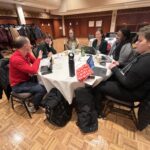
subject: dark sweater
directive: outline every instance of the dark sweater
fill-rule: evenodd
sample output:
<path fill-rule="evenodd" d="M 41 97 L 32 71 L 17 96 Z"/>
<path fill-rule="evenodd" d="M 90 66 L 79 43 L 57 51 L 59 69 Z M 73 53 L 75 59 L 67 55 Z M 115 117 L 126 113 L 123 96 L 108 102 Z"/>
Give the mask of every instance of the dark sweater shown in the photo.
<path fill-rule="evenodd" d="M 103 54 L 107 54 L 107 41 L 103 39 L 102 38 L 101 43 L 99 47 L 99 51 Z M 97 39 L 95 39 L 92 44 L 92 48 L 93 46 L 96 50 L 97 44 Z"/>
<path fill-rule="evenodd" d="M 4 58 L 3 57 L 3 56 L 0 52 L 0 59 Z"/>
<path fill-rule="evenodd" d="M 56 54 L 57 53 L 55 49 L 54 50 L 53 46 L 49 47 L 49 45 L 45 43 L 41 43 L 38 47 L 37 52 L 39 53 L 40 50 L 44 51 L 43 52 L 43 58 L 46 58 L 49 52 L 53 52 L 51 53 Z M 38 56 L 38 55 L 37 54 L 37 56 Z"/>
<path fill-rule="evenodd" d="M 134 95 L 138 95 L 143 97 L 147 95 L 148 92 L 150 92 L 150 72 L 149 68 L 150 64 L 150 53 L 146 53 L 148 54 L 144 54 L 137 58 L 137 59 L 132 65 L 130 69 L 127 73 L 123 75 L 117 67 L 114 67 L 112 70 L 113 73 L 118 81 L 121 85 L 123 87 L 133 92 Z"/>

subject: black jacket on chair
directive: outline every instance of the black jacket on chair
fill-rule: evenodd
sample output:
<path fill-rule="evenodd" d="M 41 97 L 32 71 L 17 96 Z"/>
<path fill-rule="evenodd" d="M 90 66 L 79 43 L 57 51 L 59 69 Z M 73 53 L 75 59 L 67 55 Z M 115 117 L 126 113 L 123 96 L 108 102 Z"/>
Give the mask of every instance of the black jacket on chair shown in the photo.
<path fill-rule="evenodd" d="M 7 97 L 9 99 L 11 91 L 11 88 L 9 82 L 9 69 L 8 65 L 9 63 L 9 59 L 5 58 L 1 59 L 0 60 L 0 89 L 1 87 L 3 91 L 4 90 Z"/>

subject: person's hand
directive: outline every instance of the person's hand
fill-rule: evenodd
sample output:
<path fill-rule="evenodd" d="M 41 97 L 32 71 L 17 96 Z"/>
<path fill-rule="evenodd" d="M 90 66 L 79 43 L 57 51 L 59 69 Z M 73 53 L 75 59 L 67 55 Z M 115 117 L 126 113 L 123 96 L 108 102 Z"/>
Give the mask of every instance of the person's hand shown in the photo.
<path fill-rule="evenodd" d="M 110 69 L 111 69 L 119 65 L 120 64 L 116 61 L 112 62 L 108 67 Z"/>
<path fill-rule="evenodd" d="M 119 66 L 119 62 L 114 60 L 112 63 L 117 65 L 118 66 Z"/>
<path fill-rule="evenodd" d="M 50 39 L 49 46 L 50 48 L 52 45 L 52 41 Z"/>
<path fill-rule="evenodd" d="M 32 50 L 33 46 L 31 44 L 30 47 L 28 50 L 28 52 L 32 54 L 33 53 Z"/>
<path fill-rule="evenodd" d="M 41 60 L 43 53 L 43 51 L 41 49 L 39 52 L 38 58 L 40 58 Z"/>
<path fill-rule="evenodd" d="M 52 56 L 52 52 L 49 52 L 47 56 L 47 57 L 51 58 Z"/>

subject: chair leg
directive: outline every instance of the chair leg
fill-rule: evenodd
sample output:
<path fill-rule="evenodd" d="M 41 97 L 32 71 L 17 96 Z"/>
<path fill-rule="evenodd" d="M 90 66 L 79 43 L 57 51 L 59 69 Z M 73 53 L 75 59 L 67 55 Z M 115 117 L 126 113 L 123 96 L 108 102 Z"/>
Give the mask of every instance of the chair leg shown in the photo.
<path fill-rule="evenodd" d="M 32 117 L 29 111 L 25 102 L 24 100 L 23 103 L 28 114 L 31 119 Z"/>
<path fill-rule="evenodd" d="M 108 107 L 109 101 L 106 101 L 103 111 L 103 116 L 105 117 L 109 114 L 106 114 L 107 109 Z"/>
<path fill-rule="evenodd" d="M 14 110 L 14 105 L 13 100 L 13 96 L 11 95 L 10 97 L 12 109 Z"/>
<path fill-rule="evenodd" d="M 136 127 L 137 129 L 138 127 L 138 123 L 135 113 L 134 108 L 131 108 L 131 113 L 133 121 Z"/>

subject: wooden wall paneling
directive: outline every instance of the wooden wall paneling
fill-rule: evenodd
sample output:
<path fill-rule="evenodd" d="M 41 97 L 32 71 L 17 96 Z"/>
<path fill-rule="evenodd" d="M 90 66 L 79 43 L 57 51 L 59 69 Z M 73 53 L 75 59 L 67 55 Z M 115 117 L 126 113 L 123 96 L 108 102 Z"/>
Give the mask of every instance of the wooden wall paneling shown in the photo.
<path fill-rule="evenodd" d="M 76 32 L 77 32 L 77 27 L 75 30 L 75 20 L 73 19 L 68 19 L 66 20 L 65 21 L 65 26 L 66 36 L 67 38 L 69 34 L 69 30 L 72 29 L 73 29 L 76 35 L 77 38 L 78 36 Z"/>
<path fill-rule="evenodd" d="M 63 36 L 62 31 L 63 30 L 59 28 L 62 27 L 62 20 L 60 19 L 54 19 L 53 22 L 54 32 L 54 36 L 55 38 L 59 38 Z"/>
<path fill-rule="evenodd" d="M 70 28 L 74 28 L 72 29 L 74 30 L 77 37 L 87 37 L 87 39 L 89 34 L 94 34 L 95 36 L 95 31 L 96 31 L 98 27 L 96 27 L 96 21 L 102 20 L 102 29 L 103 29 L 105 33 L 110 31 L 111 18 L 111 14 L 110 16 L 108 15 L 106 16 L 95 17 L 87 18 L 89 17 L 81 18 L 76 18 L 66 19 L 65 22 L 66 35 L 68 36 L 68 32 Z M 94 27 L 89 27 L 89 21 L 94 21 Z M 70 23 L 72 24 L 70 27 Z"/>
<path fill-rule="evenodd" d="M 80 28 L 81 22 L 80 24 L 80 19 L 75 19 L 74 22 L 74 29 L 75 35 L 76 37 L 80 37 Z"/>
<path fill-rule="evenodd" d="M 102 19 L 103 23 L 102 21 L 102 28 L 104 33 L 110 32 L 111 20 L 111 15 L 109 16 L 103 16 Z"/>
<path fill-rule="evenodd" d="M 88 38 L 89 34 L 91 35 L 94 35 L 95 37 L 96 26 L 95 28 L 96 23 L 96 19 L 94 18 L 89 18 L 87 21 L 87 35 L 86 35 Z M 94 21 L 94 27 L 89 27 L 89 21 Z"/>
<path fill-rule="evenodd" d="M 87 36 L 88 34 L 87 35 L 88 31 L 88 27 L 87 29 L 88 25 L 88 21 L 86 17 L 85 19 L 80 19 L 80 27 L 79 25 L 80 33 L 80 37 L 89 37 Z"/>
<path fill-rule="evenodd" d="M 138 31 L 140 27 L 141 27 L 147 24 L 150 24 L 150 8 L 136 8 L 136 9 L 120 10 L 118 12 L 116 26 L 116 31 L 117 31 L 121 28 L 126 27 L 130 29 L 132 31 Z"/>
<path fill-rule="evenodd" d="M 9 17 L 11 18 L 7 17 L 0 17 L 0 24 L 12 24 L 17 25 L 18 23 L 18 19 L 17 18 Z"/>
<path fill-rule="evenodd" d="M 102 29 L 104 33 L 105 34 L 110 31 L 111 17 L 112 16 L 100 16 L 102 17 L 98 17 L 94 19 L 94 27 L 88 27 L 88 34 L 92 34 L 95 35 L 95 33 L 98 28 L 102 28 Z M 99 21 L 102 20 L 102 27 L 96 27 L 96 21 Z M 88 21 L 92 21 L 92 18 L 88 20 Z"/>
<path fill-rule="evenodd" d="M 26 18 L 25 21 L 26 19 L 26 24 L 35 24 L 39 26 L 40 26 L 40 19 L 36 18 Z"/>
<path fill-rule="evenodd" d="M 40 22 L 40 27 L 43 33 L 48 34 L 46 35 L 51 35 L 53 37 L 54 36 L 53 29 L 53 21 L 49 19 L 41 19 Z"/>
<path fill-rule="evenodd" d="M 76 37 L 80 37 L 80 26 L 81 22 L 80 24 L 80 19 L 73 19 L 69 20 L 66 20 L 65 24 L 66 28 L 65 26 L 66 34 L 67 38 L 69 34 L 69 30 L 72 29 L 73 29 L 74 32 Z M 71 24 L 70 25 L 70 23 L 71 23 Z"/>

